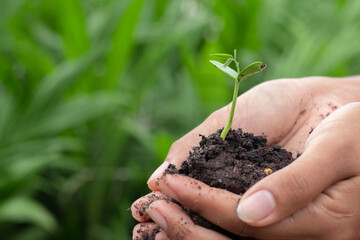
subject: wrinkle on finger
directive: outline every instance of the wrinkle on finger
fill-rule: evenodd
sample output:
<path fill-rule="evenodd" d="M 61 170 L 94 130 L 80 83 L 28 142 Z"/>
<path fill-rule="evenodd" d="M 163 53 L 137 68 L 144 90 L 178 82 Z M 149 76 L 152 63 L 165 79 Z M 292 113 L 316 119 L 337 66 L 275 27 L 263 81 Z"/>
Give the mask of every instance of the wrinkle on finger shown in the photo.
<path fill-rule="evenodd" d="M 360 201 L 360 191 L 359 187 L 360 181 L 360 176 L 353 176 L 353 177 L 345 179 L 337 183 L 324 191 L 317 201 L 322 204 L 318 204 L 321 211 L 329 218 L 339 222 L 342 221 L 353 218 L 358 218 L 360 221 L 360 207 L 357 206 L 358 201 Z M 354 206 L 356 207 L 354 210 Z"/>

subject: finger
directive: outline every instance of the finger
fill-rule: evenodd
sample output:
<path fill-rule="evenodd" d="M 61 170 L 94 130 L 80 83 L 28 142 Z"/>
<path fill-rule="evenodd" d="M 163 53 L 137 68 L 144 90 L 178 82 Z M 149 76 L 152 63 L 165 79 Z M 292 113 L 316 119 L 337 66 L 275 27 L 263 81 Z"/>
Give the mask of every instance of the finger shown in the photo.
<path fill-rule="evenodd" d="M 359 235 L 360 208 L 359 204 L 360 198 L 360 192 L 359 187 L 360 181 L 360 177 L 358 176 L 338 182 L 327 189 L 321 194 L 310 204 L 291 217 L 291 225 L 290 221 L 284 222 L 278 226 L 283 228 L 290 229 L 293 235 L 301 236 L 313 236 L 318 240 L 321 235 L 322 239 L 358 239 Z"/>
<path fill-rule="evenodd" d="M 162 237 L 163 237 L 163 234 L 160 235 L 161 230 L 162 232 L 161 228 L 155 223 L 152 222 L 148 223 L 141 223 L 136 225 L 133 229 L 133 235 L 132 239 L 135 240 L 154 239 L 156 235 L 159 235 Z M 165 239 L 167 239 L 166 238 L 162 238 Z"/>
<path fill-rule="evenodd" d="M 343 181 L 327 190 L 322 194 L 304 208 L 299 211 L 276 223 L 265 227 L 253 227 L 246 224 L 240 220 L 236 214 L 236 210 L 239 196 L 221 189 L 212 188 L 203 183 L 191 178 L 179 175 L 166 175 L 158 181 L 160 189 L 177 200 L 184 206 L 189 208 L 196 212 L 211 222 L 230 232 L 238 235 L 263 239 L 307 239 L 310 237 L 323 236 L 330 229 L 334 228 L 338 225 L 348 226 L 352 226 L 349 217 L 360 211 L 358 203 L 359 198 L 351 198 L 353 193 L 359 192 L 358 196 L 360 196 L 359 189 L 357 183 L 350 184 L 348 188 L 344 187 Z M 351 195 L 348 200 L 341 198 L 340 192 L 345 192 Z M 354 239 L 352 238 L 342 238 L 340 237 L 336 239 Z M 359 216 L 355 222 L 360 222 Z M 324 207 L 326 208 L 324 214 Z"/>
<path fill-rule="evenodd" d="M 204 228 L 200 226 L 195 225 L 188 215 L 177 205 L 173 203 L 162 200 L 153 202 L 147 209 L 147 212 L 154 222 L 156 222 L 166 233 L 170 239 L 175 240 L 191 240 L 195 239 L 200 240 L 227 240 L 230 239 L 212 230 Z"/>
<path fill-rule="evenodd" d="M 357 239 L 360 235 L 359 229 L 360 215 L 360 205 L 358 204 L 360 200 L 360 191 L 359 187 L 360 181 L 360 177 L 356 176 L 336 183 L 328 188 L 304 208 L 279 222 L 271 225 L 267 227 L 257 228 L 258 230 L 254 236 L 263 239 L 267 239 L 271 237 L 275 239 L 324 239 L 328 240 L 349 239 Z"/>
<path fill-rule="evenodd" d="M 132 215 L 134 218 L 135 219 L 140 222 L 145 222 L 150 220 L 150 218 L 147 214 L 145 210 L 148 205 L 154 201 L 163 199 L 168 201 L 169 197 L 160 192 L 152 192 L 142 197 L 137 200 L 132 204 L 130 210 L 131 208 Z"/>
<path fill-rule="evenodd" d="M 316 229 L 313 225 L 309 224 L 309 233 L 317 233 L 323 236 L 330 236 L 325 239 L 358 239 L 360 235 L 359 227 L 360 217 L 360 207 L 359 203 L 360 199 L 360 176 L 355 176 L 357 177 L 350 178 L 337 183 L 326 190 L 313 204 L 313 214 L 310 216 L 306 216 L 302 219 L 298 220 L 304 222 L 312 217 L 316 221 L 323 223 L 321 229 Z"/>
<path fill-rule="evenodd" d="M 287 217 L 301 209 L 318 196 L 323 191 L 331 185 L 343 179 L 356 175 L 354 167 L 349 167 L 356 153 L 352 150 L 356 148 L 356 139 L 352 139 L 354 129 L 359 129 L 359 123 L 360 109 L 359 105 L 355 110 L 353 107 L 344 107 L 335 112 L 320 124 L 307 144 L 303 155 L 290 165 L 280 170 L 257 183 L 245 193 L 239 204 L 237 211 L 240 218 L 244 221 L 253 226 L 265 226 L 276 222 Z"/>
<path fill-rule="evenodd" d="M 156 234 L 155 239 L 156 240 L 170 240 L 165 231 L 163 230 L 162 230 Z"/>
<path fill-rule="evenodd" d="M 192 210 L 216 225 L 224 229 L 237 235 L 250 236 L 253 234 L 253 228 L 241 221 L 236 214 L 236 209 L 240 196 L 222 189 L 213 188 L 201 182 L 186 176 L 167 174 L 158 180 L 158 187 L 161 191 L 180 202 L 184 206 Z"/>

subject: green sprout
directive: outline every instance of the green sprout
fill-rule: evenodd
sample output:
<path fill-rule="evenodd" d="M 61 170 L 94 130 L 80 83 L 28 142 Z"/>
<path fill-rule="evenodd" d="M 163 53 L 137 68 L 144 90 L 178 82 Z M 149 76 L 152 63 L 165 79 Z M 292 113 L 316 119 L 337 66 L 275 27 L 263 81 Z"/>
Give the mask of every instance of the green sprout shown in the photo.
<path fill-rule="evenodd" d="M 221 134 L 221 137 L 224 141 L 231 127 L 232 122 L 234 114 L 238 93 L 240 82 L 260 72 L 266 68 L 266 65 L 261 62 L 255 62 L 249 65 L 242 70 L 240 70 L 239 63 L 236 58 L 236 48 L 234 51 L 234 56 L 227 54 L 222 53 L 212 54 L 211 55 L 219 58 L 226 59 L 225 63 L 217 62 L 219 61 L 210 60 L 210 62 L 222 71 L 234 79 L 235 83 L 232 102 L 229 119 L 226 125 Z M 229 66 L 233 61 L 236 67 L 236 71 Z"/>

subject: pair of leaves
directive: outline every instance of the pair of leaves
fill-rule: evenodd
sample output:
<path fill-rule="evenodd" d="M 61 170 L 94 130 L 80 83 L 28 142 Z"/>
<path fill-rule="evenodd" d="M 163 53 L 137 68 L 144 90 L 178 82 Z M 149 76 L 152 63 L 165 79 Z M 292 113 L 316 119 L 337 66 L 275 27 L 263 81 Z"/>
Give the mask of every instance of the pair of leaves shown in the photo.
<path fill-rule="evenodd" d="M 261 62 L 255 62 L 249 65 L 239 72 L 239 73 L 229 67 L 229 65 L 232 61 L 236 61 L 231 54 L 214 54 L 212 55 L 218 57 L 223 58 L 228 60 L 223 64 L 219 62 L 214 60 L 210 60 L 210 62 L 222 71 L 231 77 L 236 81 L 241 81 L 250 77 L 260 72 L 266 68 L 266 65 Z"/>

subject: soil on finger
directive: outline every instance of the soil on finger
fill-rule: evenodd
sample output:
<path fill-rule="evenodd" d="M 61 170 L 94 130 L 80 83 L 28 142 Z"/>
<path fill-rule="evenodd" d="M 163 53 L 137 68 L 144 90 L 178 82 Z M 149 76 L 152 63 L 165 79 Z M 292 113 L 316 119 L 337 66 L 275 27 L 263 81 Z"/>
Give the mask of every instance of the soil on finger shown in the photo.
<path fill-rule="evenodd" d="M 150 226 L 147 224 L 141 224 L 140 228 L 135 232 L 139 234 L 139 235 L 135 237 L 135 239 L 133 240 L 154 240 L 157 233 L 161 231 L 161 229 L 160 227 L 156 227 Z"/>

